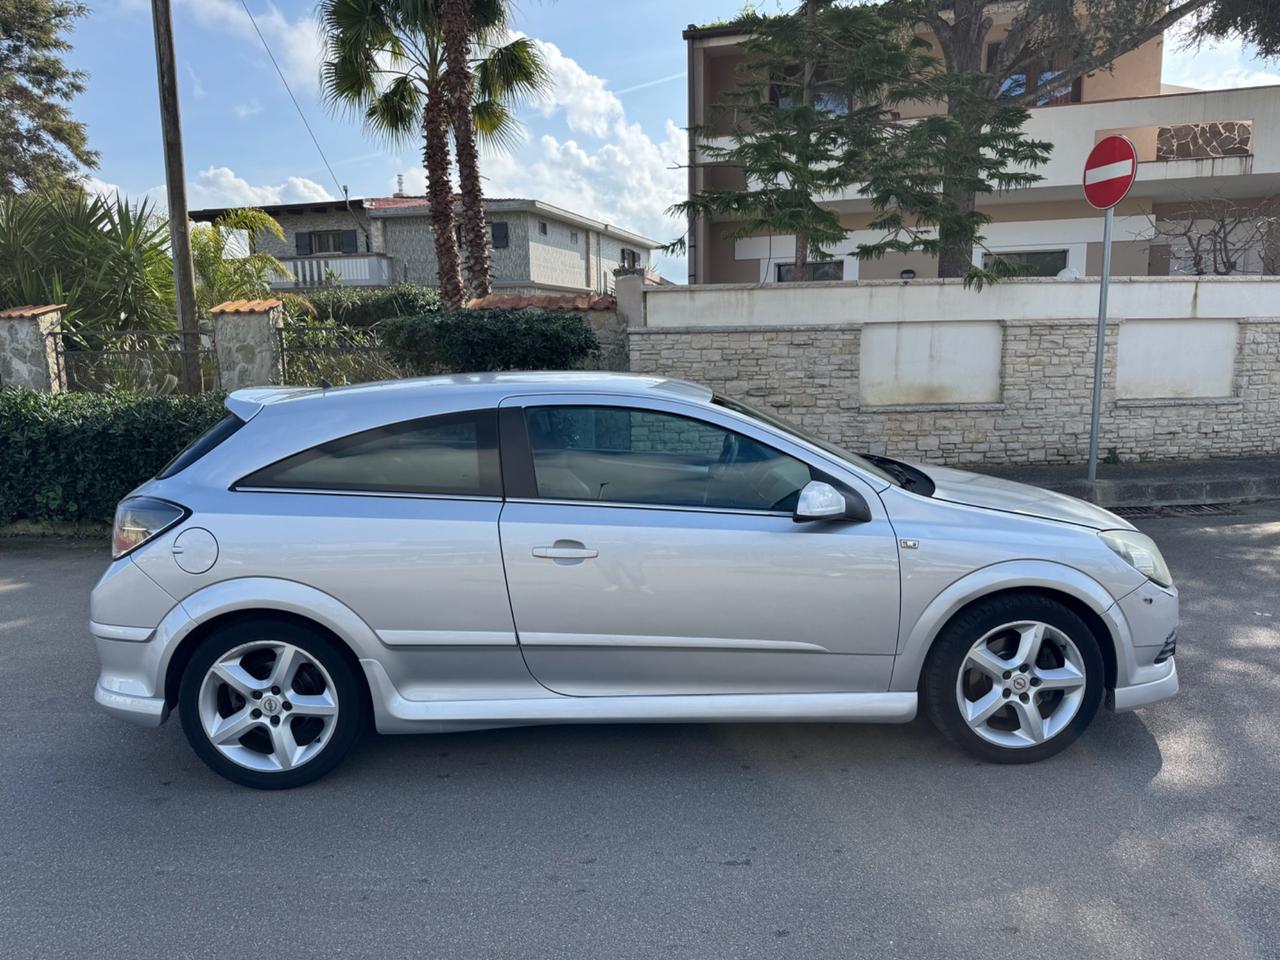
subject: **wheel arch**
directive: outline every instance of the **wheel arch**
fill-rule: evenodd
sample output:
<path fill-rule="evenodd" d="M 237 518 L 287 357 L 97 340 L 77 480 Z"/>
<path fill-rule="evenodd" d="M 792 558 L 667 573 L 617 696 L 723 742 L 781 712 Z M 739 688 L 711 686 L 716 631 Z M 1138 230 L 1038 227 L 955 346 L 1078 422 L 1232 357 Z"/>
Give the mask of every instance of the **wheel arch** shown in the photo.
<path fill-rule="evenodd" d="M 306 627 L 328 638 L 346 659 L 364 696 L 366 708 L 371 708 L 371 692 L 359 659 L 375 655 L 381 645 L 375 632 L 352 610 L 330 595 L 301 583 L 270 578 L 244 578 L 211 585 L 186 598 L 158 627 L 156 639 L 164 651 L 160 680 L 167 707 L 175 706 L 183 672 L 197 649 L 211 633 L 222 627 L 245 621 L 267 619 Z"/>
<path fill-rule="evenodd" d="M 916 690 L 927 658 L 936 640 L 948 624 L 977 603 L 1012 593 L 1034 593 L 1060 602 L 1082 619 L 1094 635 L 1103 656 L 1106 688 L 1113 689 L 1117 681 L 1119 652 L 1122 644 L 1130 643 L 1128 626 L 1115 604 L 1115 598 L 1099 583 L 1077 569 L 1056 563 L 1015 561 L 994 565 L 972 573 L 951 585 L 932 600 L 918 618 L 900 647 L 895 661 L 890 688 L 894 691 Z"/>

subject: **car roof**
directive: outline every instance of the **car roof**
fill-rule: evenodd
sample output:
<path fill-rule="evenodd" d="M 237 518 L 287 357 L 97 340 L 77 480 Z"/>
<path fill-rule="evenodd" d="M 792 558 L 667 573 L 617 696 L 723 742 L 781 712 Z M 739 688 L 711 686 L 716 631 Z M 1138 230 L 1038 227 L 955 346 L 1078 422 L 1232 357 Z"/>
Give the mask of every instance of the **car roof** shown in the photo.
<path fill-rule="evenodd" d="M 395 407 L 421 400 L 429 404 L 449 397 L 450 404 L 465 397 L 466 405 L 478 407 L 494 406 L 507 397 L 546 394 L 612 394 L 623 396 L 657 394 L 699 402 L 709 402 L 714 395 L 708 387 L 686 381 L 659 376 L 592 371 L 563 371 L 559 372 L 512 372 L 461 374 L 398 380 L 339 387 L 271 387 L 243 389 L 232 392 L 226 400 L 227 408 L 242 419 L 249 420 L 265 407 L 287 406 L 291 412 L 306 415 L 316 413 L 318 405 L 377 405 L 383 402 Z"/>

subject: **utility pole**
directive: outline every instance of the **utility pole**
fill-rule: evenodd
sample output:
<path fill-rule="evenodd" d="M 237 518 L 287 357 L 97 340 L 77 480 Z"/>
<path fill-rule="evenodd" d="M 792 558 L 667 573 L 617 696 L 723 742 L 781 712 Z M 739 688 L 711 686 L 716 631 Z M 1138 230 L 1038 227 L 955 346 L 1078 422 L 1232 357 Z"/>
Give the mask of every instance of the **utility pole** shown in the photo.
<path fill-rule="evenodd" d="M 181 379 L 184 392 L 193 394 L 201 391 L 201 375 L 198 356 L 199 334 L 195 298 L 195 280 L 189 240 L 187 207 L 171 11 L 169 0 L 152 0 L 153 21 L 166 176 L 169 219 L 179 329 L 181 336 Z"/>

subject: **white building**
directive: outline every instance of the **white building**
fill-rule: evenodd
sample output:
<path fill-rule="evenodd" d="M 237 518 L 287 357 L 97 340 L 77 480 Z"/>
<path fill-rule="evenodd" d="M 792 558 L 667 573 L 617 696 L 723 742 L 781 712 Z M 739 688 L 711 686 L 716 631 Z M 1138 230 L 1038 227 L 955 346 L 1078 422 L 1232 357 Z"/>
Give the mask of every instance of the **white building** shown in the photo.
<path fill-rule="evenodd" d="M 420 196 L 399 196 L 261 206 L 282 225 L 286 238 L 282 241 L 268 235 L 256 238 L 255 247 L 280 259 L 292 275 L 271 281 L 275 290 L 315 287 L 334 280 L 353 286 L 383 286 L 405 280 L 434 287 L 438 279 L 428 200 Z M 485 209 L 490 232 L 495 294 L 597 294 L 613 292 L 614 271 L 623 268 L 647 273 L 658 242 L 609 224 L 532 199 L 485 199 Z M 226 211 L 222 208 L 191 211 L 191 220 L 211 223 Z"/>
<path fill-rule="evenodd" d="M 1162 275 L 1195 271 L 1185 243 L 1169 235 L 1168 224 L 1179 219 L 1179 208 L 1213 198 L 1253 207 L 1280 194 L 1280 86 L 1203 91 L 1164 86 L 1161 81 L 1164 38 L 1157 38 L 1116 60 L 1111 69 L 1080 77 L 1054 104 L 1033 108 L 1025 134 L 1054 144 L 1050 162 L 1034 170 L 1044 178 L 1034 186 L 980 199 L 981 209 L 994 219 L 983 231 L 990 253 L 1018 255 L 1035 275 L 1097 275 L 1101 270 L 1102 216 L 1085 203 L 1080 185 L 1085 158 L 1100 137 L 1121 132 L 1138 147 L 1140 166 L 1132 193 L 1116 210 L 1112 275 Z M 690 283 L 773 282 L 786 275 L 795 253 L 792 236 L 761 236 L 729 241 L 724 224 L 700 220 L 690 228 Z M 708 125 L 714 141 L 728 144 L 726 122 L 709 108 L 738 83 L 735 69 L 743 60 L 740 28 L 690 28 L 683 33 L 689 48 L 690 126 Z M 860 244 L 876 242 L 881 234 L 864 229 L 872 216 L 870 203 L 852 191 L 828 202 L 850 232 L 845 242 L 827 251 L 838 257 L 818 279 L 883 279 L 936 276 L 936 260 L 920 253 L 859 262 L 851 253 Z M 743 182 L 741 172 L 708 163 L 705 155 L 696 154 L 690 170 L 689 194 Z M 1279 231 L 1247 252 L 1237 272 L 1280 272 Z M 997 22 L 988 37 L 990 57 L 1008 26 Z M 922 104 L 917 114 L 903 110 L 903 120 L 931 111 Z M 980 264 L 985 251 L 978 249 L 974 261 Z"/>

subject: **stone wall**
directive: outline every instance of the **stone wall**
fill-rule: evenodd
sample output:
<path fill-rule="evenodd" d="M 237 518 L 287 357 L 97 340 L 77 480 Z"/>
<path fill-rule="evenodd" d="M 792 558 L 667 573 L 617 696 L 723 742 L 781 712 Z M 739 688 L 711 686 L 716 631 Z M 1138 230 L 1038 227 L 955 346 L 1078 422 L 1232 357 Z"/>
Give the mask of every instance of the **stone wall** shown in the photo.
<path fill-rule="evenodd" d="M 225 392 L 242 388 L 279 384 L 282 379 L 282 347 L 280 337 L 282 319 L 282 302 L 274 299 L 229 301 L 215 307 L 210 311 L 221 387 Z"/>
<path fill-rule="evenodd" d="M 843 446 L 930 463 L 1074 463 L 1086 459 L 1090 422 L 1094 321 L 1083 320 L 1003 320 L 1000 398 L 995 403 L 870 406 L 861 402 L 859 377 L 862 324 L 629 329 L 630 369 L 691 379 L 780 416 Z M 1280 317 L 1240 319 L 1231 397 L 1129 400 L 1116 398 L 1115 362 L 1119 321 L 1108 324 L 1100 448 L 1125 460 L 1229 457 L 1280 453 Z"/>
<path fill-rule="evenodd" d="M 66 389 L 62 372 L 58 364 L 56 346 L 52 335 L 61 331 L 61 304 L 33 307 L 20 307 L 0 311 L 0 386 L 22 387 L 41 392 L 60 392 Z"/>

